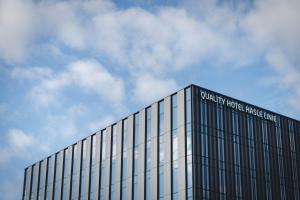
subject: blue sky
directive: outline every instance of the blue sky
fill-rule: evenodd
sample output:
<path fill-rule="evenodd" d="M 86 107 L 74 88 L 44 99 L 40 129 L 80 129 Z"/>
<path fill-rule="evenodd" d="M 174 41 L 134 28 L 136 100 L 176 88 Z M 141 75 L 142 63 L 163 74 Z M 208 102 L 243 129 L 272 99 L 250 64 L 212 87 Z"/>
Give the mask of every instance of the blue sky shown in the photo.
<path fill-rule="evenodd" d="M 300 120 L 300 25 L 300 0 L 219 1 L 209 0 L 163 1 L 117 1 L 93 0 L 89 1 L 29 0 L 0 0 L 0 192 L 0 199 L 20 199 L 23 173 L 25 167 L 92 133 L 170 93 L 187 85 L 193 83 Z"/>

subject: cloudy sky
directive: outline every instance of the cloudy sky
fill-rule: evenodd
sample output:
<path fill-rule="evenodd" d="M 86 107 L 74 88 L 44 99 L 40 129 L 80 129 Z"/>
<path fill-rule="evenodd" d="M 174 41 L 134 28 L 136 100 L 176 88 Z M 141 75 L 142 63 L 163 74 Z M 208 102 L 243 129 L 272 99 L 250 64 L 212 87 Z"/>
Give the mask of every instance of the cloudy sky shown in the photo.
<path fill-rule="evenodd" d="M 88 0 L 0 0 L 0 200 L 20 199 L 24 167 L 80 139 L 176 90 L 193 83 L 300 120 L 300 0 L 250 0 L 246 1 L 230 0 L 214 0 L 156 1 L 130 0 L 124 1 Z"/>

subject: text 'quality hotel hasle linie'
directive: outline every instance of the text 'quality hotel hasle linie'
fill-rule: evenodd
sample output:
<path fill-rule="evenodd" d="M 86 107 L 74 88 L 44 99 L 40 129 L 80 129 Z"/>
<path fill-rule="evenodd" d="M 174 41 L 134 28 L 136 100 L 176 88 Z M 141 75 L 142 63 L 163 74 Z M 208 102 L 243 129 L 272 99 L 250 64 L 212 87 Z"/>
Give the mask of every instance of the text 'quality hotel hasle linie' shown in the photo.
<path fill-rule="evenodd" d="M 284 116 L 214 92 L 195 85 L 191 85 L 101 130 L 30 166 L 25 169 L 22 199 L 28 200 L 35 199 L 57 200 L 62 199 L 86 199 L 99 200 L 120 199 L 124 200 L 177 199 L 261 199 L 266 200 L 283 199 L 287 200 L 299 199 L 300 167 L 300 122 Z"/>

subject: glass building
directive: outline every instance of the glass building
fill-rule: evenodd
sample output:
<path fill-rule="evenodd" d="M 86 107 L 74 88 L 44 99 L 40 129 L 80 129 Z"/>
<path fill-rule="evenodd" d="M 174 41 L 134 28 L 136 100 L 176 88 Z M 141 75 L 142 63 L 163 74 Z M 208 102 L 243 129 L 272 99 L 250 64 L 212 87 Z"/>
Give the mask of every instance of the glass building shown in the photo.
<path fill-rule="evenodd" d="M 116 199 L 129 200 L 144 200 L 164 199 L 168 200 L 187 199 L 250 199 L 283 200 L 300 199 L 299 189 L 300 175 L 300 122 L 290 118 L 194 85 L 191 85 L 183 89 L 85 138 L 26 168 L 24 175 L 23 194 L 22 199 L 71 200 L 79 199 L 104 200 Z"/>

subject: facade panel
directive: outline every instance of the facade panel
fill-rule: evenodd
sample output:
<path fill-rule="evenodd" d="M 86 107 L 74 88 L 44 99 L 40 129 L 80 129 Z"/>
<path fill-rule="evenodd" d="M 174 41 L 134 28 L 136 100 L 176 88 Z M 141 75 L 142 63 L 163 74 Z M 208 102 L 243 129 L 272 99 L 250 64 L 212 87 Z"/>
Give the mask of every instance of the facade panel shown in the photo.
<path fill-rule="evenodd" d="M 151 200 L 158 199 L 265 199 L 299 199 L 300 167 L 300 122 L 281 115 L 197 86 L 191 85 L 165 98 L 66 148 L 26 168 L 24 172 L 24 179 L 22 199 L 26 200 L 37 199 L 77 199 L 107 200 L 114 199 L 120 199 L 124 200 L 139 199 Z"/>

